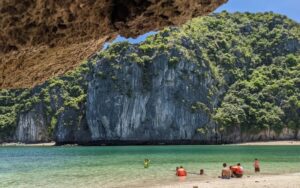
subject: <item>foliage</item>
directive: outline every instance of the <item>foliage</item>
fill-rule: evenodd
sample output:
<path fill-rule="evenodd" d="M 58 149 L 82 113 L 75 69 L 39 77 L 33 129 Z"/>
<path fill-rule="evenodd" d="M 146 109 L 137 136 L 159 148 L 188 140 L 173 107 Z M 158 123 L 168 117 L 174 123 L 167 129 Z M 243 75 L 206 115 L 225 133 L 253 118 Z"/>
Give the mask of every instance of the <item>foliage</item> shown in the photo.
<path fill-rule="evenodd" d="M 290 54 L 285 57 L 276 58 L 272 64 L 268 66 L 261 66 L 254 71 L 247 80 L 240 80 L 231 86 L 223 101 L 221 106 L 218 108 L 214 117 L 220 127 L 240 126 L 244 129 L 256 132 L 261 130 L 270 129 L 279 133 L 286 126 L 297 131 L 299 129 L 300 121 L 300 87 L 299 83 L 300 63 L 300 56 L 295 56 Z"/>
<path fill-rule="evenodd" d="M 206 112 L 208 114 L 210 114 L 210 110 L 207 106 L 207 105 L 203 103 L 198 101 L 199 102 L 197 102 L 193 104 L 192 103 L 191 109 L 193 113 L 194 111 L 194 113 L 200 110 Z"/>
<path fill-rule="evenodd" d="M 0 139 L 6 137 L 12 136 L 12 135 L 16 128 L 17 124 L 17 119 L 19 115 L 35 109 L 37 105 L 43 105 L 46 113 L 45 114 L 46 118 L 49 119 L 49 129 L 49 135 L 52 135 L 54 129 L 57 124 L 57 115 L 61 113 L 65 109 L 60 107 L 67 106 L 74 109 L 79 110 L 81 106 L 85 104 L 86 99 L 87 87 L 87 83 L 85 78 L 89 71 L 88 65 L 85 61 L 81 66 L 74 70 L 61 77 L 51 79 L 45 83 L 32 89 L 4 90 L 0 90 Z"/>
<path fill-rule="evenodd" d="M 168 64 L 172 67 L 175 67 L 179 62 L 179 58 L 174 56 L 170 58 L 168 63 L 170 63 Z"/>

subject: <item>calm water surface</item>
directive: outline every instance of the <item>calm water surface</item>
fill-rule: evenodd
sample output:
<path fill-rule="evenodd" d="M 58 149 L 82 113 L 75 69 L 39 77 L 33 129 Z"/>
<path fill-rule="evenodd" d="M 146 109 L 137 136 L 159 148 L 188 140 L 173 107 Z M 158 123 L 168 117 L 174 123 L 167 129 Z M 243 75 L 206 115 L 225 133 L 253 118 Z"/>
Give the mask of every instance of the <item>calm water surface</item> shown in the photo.
<path fill-rule="evenodd" d="M 244 167 L 248 175 L 254 175 L 252 164 L 254 158 L 260 158 L 262 174 L 274 174 L 300 172 L 300 146 L 123 146 L 121 147 L 0 147 L 0 187 L 20 187 L 24 188 L 39 187 L 99 187 L 103 188 L 118 187 L 139 187 L 146 185 L 168 184 L 180 181 L 174 174 L 176 166 L 183 165 L 189 173 L 187 180 L 198 180 L 202 178 L 209 178 L 218 176 L 223 162 L 231 164 L 235 164 L 239 161 Z M 151 164 L 149 169 L 144 169 L 143 164 L 143 158 L 151 158 Z M 208 176 L 202 177 L 196 175 L 202 167 Z"/>

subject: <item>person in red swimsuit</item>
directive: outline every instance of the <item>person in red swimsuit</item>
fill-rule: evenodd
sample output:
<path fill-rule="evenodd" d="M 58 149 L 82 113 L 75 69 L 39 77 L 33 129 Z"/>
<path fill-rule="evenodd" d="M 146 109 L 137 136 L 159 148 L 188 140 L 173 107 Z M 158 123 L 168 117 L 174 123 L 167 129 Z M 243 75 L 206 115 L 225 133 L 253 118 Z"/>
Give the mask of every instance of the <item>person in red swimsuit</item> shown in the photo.
<path fill-rule="evenodd" d="M 244 173 L 243 168 L 239 162 L 236 166 L 231 166 L 230 169 L 232 173 L 232 177 L 234 177 L 241 178 L 243 175 L 243 171 Z"/>
<path fill-rule="evenodd" d="M 176 175 L 179 176 L 187 176 L 187 173 L 185 169 L 181 166 L 179 166 L 181 167 L 177 169 Z"/>

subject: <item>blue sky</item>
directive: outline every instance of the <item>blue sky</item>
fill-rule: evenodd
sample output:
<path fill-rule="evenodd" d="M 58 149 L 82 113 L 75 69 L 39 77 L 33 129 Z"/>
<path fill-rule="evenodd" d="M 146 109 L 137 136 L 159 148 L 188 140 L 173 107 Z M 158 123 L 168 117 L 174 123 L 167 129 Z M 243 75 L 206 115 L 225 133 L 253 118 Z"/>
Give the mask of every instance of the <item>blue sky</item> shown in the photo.
<path fill-rule="evenodd" d="M 237 12 L 235 11 L 244 12 L 252 12 L 254 13 L 259 12 L 272 11 L 275 13 L 283 14 L 294 20 L 298 22 L 300 22 L 300 0 L 229 0 L 229 2 L 225 4 L 218 8 L 215 12 L 220 12 L 224 10 L 228 11 L 229 12 Z"/>
<path fill-rule="evenodd" d="M 144 41 L 147 37 L 156 33 L 158 32 L 152 32 L 154 31 L 150 32 L 149 32 L 134 39 L 135 38 L 127 38 L 120 36 L 117 37 L 112 43 L 124 41 L 127 41 L 133 44 L 134 44 Z M 109 43 L 105 43 L 104 45 L 104 49 L 106 49 L 109 45 Z"/>
<path fill-rule="evenodd" d="M 275 13 L 283 14 L 296 21 L 300 24 L 300 0 L 229 0 L 229 2 L 225 4 L 218 8 L 215 12 L 220 12 L 224 10 L 228 11 L 229 12 L 249 12 L 253 13 L 260 12 L 272 11 Z M 128 39 L 125 38 L 120 36 L 112 42 L 128 41 L 131 43 L 138 43 L 144 41 L 147 36 L 157 33 L 155 32 L 150 32 L 143 35 L 142 35 L 135 39 L 130 38 Z M 109 45 L 105 44 L 104 48 L 105 48 Z"/>

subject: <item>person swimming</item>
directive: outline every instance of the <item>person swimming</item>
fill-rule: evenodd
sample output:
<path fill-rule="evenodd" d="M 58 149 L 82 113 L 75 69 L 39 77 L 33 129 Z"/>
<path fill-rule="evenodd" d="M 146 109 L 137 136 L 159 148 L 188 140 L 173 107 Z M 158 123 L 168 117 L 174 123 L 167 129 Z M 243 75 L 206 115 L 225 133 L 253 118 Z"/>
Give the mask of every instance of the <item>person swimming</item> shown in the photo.
<path fill-rule="evenodd" d="M 176 175 L 179 176 L 187 176 L 187 172 L 186 171 L 183 167 L 184 166 L 180 166 L 177 170 Z"/>
<path fill-rule="evenodd" d="M 150 164 L 150 160 L 148 159 L 144 159 L 144 168 L 148 168 Z"/>
<path fill-rule="evenodd" d="M 204 169 L 200 169 L 200 175 L 204 175 Z"/>

